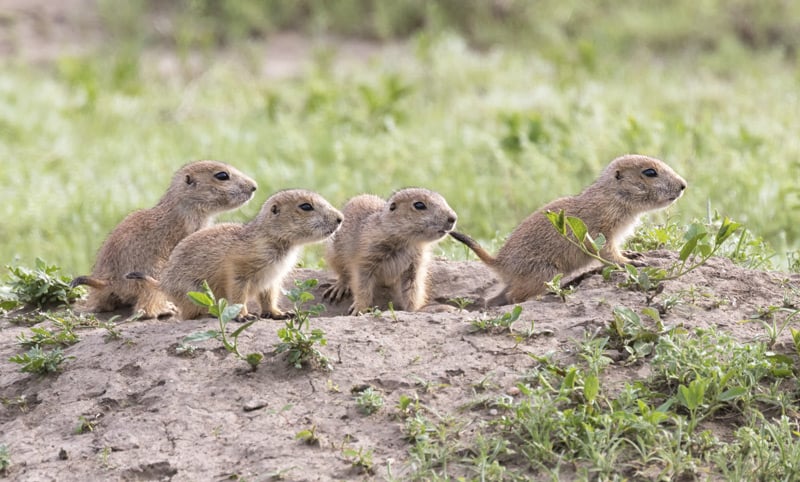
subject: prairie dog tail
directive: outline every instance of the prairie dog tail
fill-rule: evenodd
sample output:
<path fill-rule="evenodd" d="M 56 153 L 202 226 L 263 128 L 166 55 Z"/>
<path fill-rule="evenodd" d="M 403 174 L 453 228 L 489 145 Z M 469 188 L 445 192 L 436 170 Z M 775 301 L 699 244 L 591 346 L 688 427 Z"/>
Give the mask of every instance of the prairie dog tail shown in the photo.
<path fill-rule="evenodd" d="M 467 235 L 454 231 L 450 231 L 449 234 L 458 241 L 464 244 L 474 252 L 482 262 L 490 266 L 494 266 L 496 259 L 490 254 L 473 239 Z"/>
<path fill-rule="evenodd" d="M 109 281 L 89 276 L 78 276 L 71 281 L 70 285 L 71 289 L 81 285 L 87 285 L 93 288 L 98 289 L 104 288 L 109 285 Z"/>
<path fill-rule="evenodd" d="M 152 277 L 141 272 L 131 272 L 126 274 L 125 278 L 131 280 L 140 281 L 153 286 L 158 286 L 159 282 Z"/>

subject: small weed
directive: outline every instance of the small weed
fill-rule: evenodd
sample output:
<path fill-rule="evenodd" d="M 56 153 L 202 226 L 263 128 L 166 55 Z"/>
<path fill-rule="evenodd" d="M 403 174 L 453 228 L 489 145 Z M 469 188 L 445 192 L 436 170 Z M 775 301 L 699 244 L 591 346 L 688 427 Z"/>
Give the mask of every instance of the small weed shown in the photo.
<path fill-rule="evenodd" d="M 562 287 L 561 282 L 562 277 L 563 279 L 563 273 L 557 273 L 551 281 L 545 283 L 545 285 L 547 292 L 555 295 L 561 298 L 562 302 L 566 302 L 567 297 L 575 292 L 575 287 Z"/>
<path fill-rule="evenodd" d="M 355 400 L 357 408 L 362 414 L 369 415 L 373 414 L 380 410 L 383 406 L 384 402 L 382 395 L 371 387 L 368 387 L 358 392 Z"/>
<path fill-rule="evenodd" d="M 197 346 L 189 344 L 184 342 L 180 342 L 175 348 L 176 354 L 180 356 L 192 357 L 196 352 L 198 348 Z"/>
<path fill-rule="evenodd" d="M 29 409 L 26 395 L 21 395 L 13 399 L 3 398 L 0 401 L 4 407 L 15 407 L 22 413 L 26 413 Z"/>
<path fill-rule="evenodd" d="M 8 360 L 21 366 L 20 371 L 42 375 L 58 372 L 62 363 L 66 360 L 75 358 L 71 356 L 65 357 L 60 347 L 49 351 L 44 351 L 38 346 L 34 346 L 25 353 L 13 356 Z"/>
<path fill-rule="evenodd" d="M 95 428 L 99 423 L 99 420 L 102 414 L 97 414 L 89 419 L 82 415 L 78 417 L 78 423 L 74 430 L 74 434 L 83 434 L 89 432 L 93 432 Z"/>
<path fill-rule="evenodd" d="M 400 395 L 398 402 L 396 406 L 397 411 L 400 418 L 406 418 L 410 416 L 414 415 L 420 412 L 423 408 L 420 403 L 415 393 L 414 399 L 406 395 Z"/>
<path fill-rule="evenodd" d="M 343 456 L 352 464 L 352 466 L 358 469 L 363 473 L 368 475 L 372 475 L 374 471 L 373 462 L 373 453 L 372 449 L 364 450 L 363 447 L 359 447 L 358 450 L 351 448 L 344 448 L 342 451 Z"/>
<path fill-rule="evenodd" d="M 221 341 L 226 350 L 245 362 L 255 371 L 263 358 L 262 354 L 257 352 L 242 354 L 238 348 L 238 337 L 259 319 L 252 320 L 244 323 L 230 334 L 227 334 L 226 328 L 229 322 L 238 316 L 242 308 L 240 304 L 228 305 L 227 300 L 223 298 L 216 300 L 208 285 L 204 280 L 203 285 L 203 292 L 191 292 L 187 294 L 192 301 L 200 306 L 206 307 L 211 315 L 217 317 L 220 329 L 194 333 L 183 338 L 180 345 L 185 345 L 195 342 L 211 339 L 217 339 Z"/>
<path fill-rule="evenodd" d="M 476 302 L 472 299 L 467 297 L 455 297 L 448 300 L 448 302 L 452 303 L 457 308 L 459 313 L 463 312 L 467 307 L 474 304 Z"/>
<path fill-rule="evenodd" d="M 83 287 L 70 287 L 71 279 L 67 276 L 58 274 L 60 268 L 55 265 L 49 265 L 43 260 L 37 257 L 34 269 L 20 266 L 13 267 L 6 266 L 10 273 L 9 284 L 12 292 L 15 296 L 17 301 L 23 304 L 35 306 L 39 308 L 49 305 L 58 304 L 69 305 L 86 293 Z M 4 302 L 3 309 L 7 306 Z"/>
<path fill-rule="evenodd" d="M 299 369 L 308 364 L 330 370 L 332 366 L 328 358 L 319 351 L 316 346 L 325 346 L 327 342 L 324 331 L 318 328 L 309 331 L 310 316 L 320 314 L 324 309 L 324 305 L 318 304 L 305 308 L 305 304 L 315 299 L 311 291 L 317 284 L 316 278 L 303 281 L 295 280 L 295 287 L 286 293 L 287 297 L 294 303 L 294 317 L 286 320 L 284 327 L 278 330 L 278 338 L 282 341 L 275 346 L 275 353 L 287 352 L 289 364 Z"/>
<path fill-rule="evenodd" d="M 44 313 L 45 318 L 53 323 L 56 329 L 52 330 L 41 327 L 32 327 L 30 336 L 20 333 L 17 337 L 17 343 L 26 348 L 45 345 L 66 347 L 79 342 L 79 337 L 74 331 L 75 326 L 72 320 L 68 317 L 55 317 L 48 313 Z"/>
<path fill-rule="evenodd" d="M 319 446 L 320 440 L 316 433 L 317 425 L 312 425 L 309 429 L 302 430 L 295 435 L 295 439 L 301 441 L 307 445 L 315 446 Z"/>
<path fill-rule="evenodd" d="M 116 320 L 120 317 L 117 315 L 105 322 L 100 322 L 98 326 L 106 330 L 104 337 L 104 341 L 108 342 L 122 339 L 122 334 L 118 327 Z"/>
<path fill-rule="evenodd" d="M 114 468 L 110 461 L 110 456 L 113 450 L 110 446 L 104 446 L 97 455 L 100 461 L 101 466 L 106 467 L 104 468 L 108 469 Z"/>
<path fill-rule="evenodd" d="M 0 474 L 6 474 L 8 470 L 12 465 L 10 454 L 8 448 L 5 444 L 0 444 Z"/>
<path fill-rule="evenodd" d="M 741 225 L 727 218 L 723 218 L 714 236 L 709 236 L 709 228 L 701 223 L 692 223 L 684 235 L 684 241 L 679 250 L 679 260 L 667 269 L 648 267 L 638 268 L 629 264 L 623 266 L 603 258 L 601 254 L 606 242 L 605 236 L 600 232 L 593 238 L 583 221 L 576 217 L 566 216 L 563 210 L 559 212 L 548 212 L 546 215 L 559 234 L 585 254 L 603 264 L 603 274 L 607 279 L 612 271 L 621 272 L 626 276 L 621 286 L 644 292 L 647 298 L 646 303 L 651 303 L 654 297 L 664 291 L 663 282 L 676 279 L 692 271 L 703 264 L 720 250 L 724 243 L 740 229 Z"/>
<path fill-rule="evenodd" d="M 522 312 L 521 306 L 517 305 L 510 311 L 494 318 L 486 318 L 484 317 L 469 321 L 473 332 L 493 333 L 512 332 L 512 324 L 519 319 Z"/>

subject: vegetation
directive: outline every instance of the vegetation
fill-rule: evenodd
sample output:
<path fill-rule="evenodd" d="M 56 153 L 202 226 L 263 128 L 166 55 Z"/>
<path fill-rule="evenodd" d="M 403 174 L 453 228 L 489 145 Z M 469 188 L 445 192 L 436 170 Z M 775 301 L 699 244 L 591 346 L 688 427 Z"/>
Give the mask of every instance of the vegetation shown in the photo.
<path fill-rule="evenodd" d="M 39 311 L 3 318 L 11 322 L 49 322 L 17 337 L 25 352 L 9 358 L 26 373 L 58 373 L 83 321 L 40 310 L 51 304 L 68 305 L 83 293 L 68 287 L 69 278 L 37 257 L 57 260 L 67 273 L 86 274 L 103 237 L 130 211 L 155 204 L 178 165 L 197 158 L 222 158 L 256 178 L 260 184 L 256 201 L 220 219 L 252 219 L 266 193 L 292 185 L 317 190 L 337 205 L 361 191 L 385 195 L 401 186 L 420 185 L 442 192 L 459 214 L 459 226 L 493 249 L 527 214 L 555 197 L 579 192 L 619 153 L 639 152 L 664 159 L 690 182 L 685 196 L 666 212 L 649 215 L 627 245 L 634 250 L 666 248 L 680 253 L 678 263 L 663 269 L 608 264 L 622 287 L 643 293 L 647 307 L 614 306 L 600 329 L 588 330 L 567 357 L 530 355 L 531 369 L 517 376 L 512 396 L 484 379 L 474 384 L 470 412 L 439 413 L 429 406 L 434 382 L 419 382 L 419 396 L 403 394 L 389 415 L 381 393 L 368 387 L 355 395 L 355 405 L 363 414 L 398 419 L 408 450 L 401 480 L 508 480 L 536 478 L 592 480 L 797 480 L 800 476 L 800 425 L 797 421 L 800 365 L 797 290 L 788 282 L 785 302 L 763 307 L 747 321 L 764 330 L 754 340 L 738 341 L 720 330 L 688 328 L 663 315 L 679 303 L 693 302 L 700 289 L 662 296 L 663 283 L 683 275 L 718 254 L 748 267 L 800 269 L 800 207 L 797 99 L 800 3 L 778 0 L 581 2 L 577 0 L 396 0 L 130 1 L 99 0 L 100 14 L 109 31 L 105 45 L 36 65 L 11 57 L 0 58 L 0 186 L 0 262 L 16 265 L 0 290 L 0 314 L 29 304 Z M 320 309 L 310 292 L 317 280 L 298 284 L 288 293 L 296 314 L 279 329 L 276 348 L 293 367 L 332 366 L 319 348 L 327 344 L 325 333 L 308 322 Z M 239 351 L 239 337 L 254 321 L 226 331 L 240 309 L 206 291 L 190 295 L 219 320 L 219 328 L 187 336 L 176 350 L 191 355 L 191 342 L 214 338 L 255 371 L 264 355 Z M 284 75 L 264 74 L 262 38 L 286 28 L 307 34 L 310 55 Z M 405 49 L 361 63 L 338 62 L 348 56 L 348 40 L 329 42 L 328 34 L 371 40 L 403 40 Z M 511 330 L 523 308 L 469 319 L 469 329 L 482 334 L 516 334 L 515 354 L 535 332 Z M 605 240 L 586 238 L 581 221 L 554 213 L 554 226 L 595 256 Z M 341 457 L 366 476 L 377 472 L 372 449 L 340 445 Z M 312 446 L 322 446 L 316 425 L 310 422 L 295 438 Z M 459 259 L 470 256 L 463 246 L 443 241 L 436 253 Z M 568 303 L 575 294 L 555 276 L 548 290 Z M 75 433 L 92 432 L 99 420 L 80 415 Z M 647 364 L 647 369 L 621 381 L 609 373 Z M 0 475 L 12 464 L 7 445 L 0 443 Z M 95 323 L 113 339 L 121 336 L 117 323 Z M 168 28 L 149 29 L 156 12 L 169 17 Z M 305 264 L 320 263 L 318 248 L 305 251 Z M 104 447 L 97 457 L 109 468 L 110 447 Z M 472 300 L 457 298 L 450 301 L 462 311 Z M 791 341 L 777 343 L 788 330 Z"/>
<path fill-rule="evenodd" d="M 315 189 L 337 205 L 361 191 L 386 195 L 404 185 L 423 185 L 442 193 L 459 214 L 459 226 L 489 246 L 510 232 L 527 214 L 555 197 L 580 192 L 612 158 L 630 151 L 662 157 L 690 182 L 686 194 L 668 213 L 679 224 L 708 215 L 708 204 L 745 224 L 777 251 L 776 265 L 786 266 L 785 251 L 798 248 L 800 230 L 793 213 L 799 199 L 794 174 L 800 152 L 791 134 L 800 130 L 795 98 L 798 6 L 791 2 L 671 2 L 667 5 L 622 0 L 610 6 L 551 0 L 540 2 L 469 0 L 465 2 L 373 1 L 173 2 L 173 31 L 150 30 L 150 1 L 140 0 L 123 9 L 108 0 L 102 13 L 115 32 L 107 47 L 83 56 L 60 56 L 44 69 L 10 59 L 1 60 L 4 74 L 0 87 L 0 144 L 3 230 L 0 251 L 5 259 L 31 265 L 36 255 L 57 260 L 67 273 L 86 274 L 105 235 L 130 211 L 155 204 L 167 186 L 169 173 L 188 160 L 211 157 L 227 160 L 260 181 L 255 202 L 221 219 L 245 220 L 254 216 L 264 195 L 290 185 Z M 288 26 L 309 32 L 309 56 L 281 78 L 264 77 L 261 50 L 250 39 Z M 408 35 L 408 49 L 362 63 L 338 63 L 336 45 L 321 36 L 327 32 L 385 38 Z M 148 47 L 155 44 L 179 47 L 160 62 L 152 61 Z M 464 258 L 464 249 L 448 241 L 437 248 L 450 257 Z M 221 43 L 237 42 L 222 63 L 214 53 Z M 319 263 L 320 250 L 307 250 L 306 264 Z"/>
<path fill-rule="evenodd" d="M 257 352 L 243 354 L 239 349 L 238 341 L 241 334 L 260 318 L 256 317 L 243 323 L 229 334 L 226 327 L 230 322 L 238 317 L 243 307 L 241 304 L 229 305 L 225 298 L 216 299 L 207 282 L 203 281 L 203 292 L 192 292 L 188 293 L 189 298 L 196 304 L 207 308 L 210 315 L 218 319 L 220 328 L 194 333 L 183 338 L 179 346 L 186 346 L 194 342 L 204 341 L 210 339 L 217 339 L 221 341 L 225 349 L 240 359 L 247 362 L 255 372 L 263 358 L 263 353 Z"/>
<path fill-rule="evenodd" d="M 300 369 L 306 366 L 318 367 L 328 370 L 333 369 L 328 358 L 316 347 L 328 345 L 324 330 L 318 328 L 310 329 L 310 317 L 318 315 L 324 310 L 324 305 L 316 304 L 306 308 L 306 304 L 314 300 L 314 296 L 309 292 L 319 283 L 315 278 L 303 281 L 295 280 L 295 286 L 285 294 L 294 305 L 293 316 L 285 321 L 285 326 L 279 329 L 277 334 L 280 342 L 274 346 L 276 354 L 287 353 L 287 360 L 290 365 Z"/>

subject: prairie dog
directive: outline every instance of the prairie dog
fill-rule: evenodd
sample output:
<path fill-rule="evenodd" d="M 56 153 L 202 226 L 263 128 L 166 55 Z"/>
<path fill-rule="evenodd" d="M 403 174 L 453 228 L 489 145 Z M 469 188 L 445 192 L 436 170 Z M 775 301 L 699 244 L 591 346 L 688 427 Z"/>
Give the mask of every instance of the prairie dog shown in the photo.
<path fill-rule="evenodd" d="M 450 233 L 454 238 L 467 245 L 484 262 L 495 271 L 505 284 L 503 291 L 488 302 L 489 306 L 521 302 L 543 293 L 545 288 L 544 284 L 560 272 L 567 275 L 590 264 L 592 259 L 562 237 L 543 213 L 564 211 L 566 215 L 580 218 L 586 225 L 591 236 L 604 235 L 607 241 L 600 254 L 606 259 L 620 264 L 631 261 L 618 250 L 621 243 L 631 234 L 640 215 L 649 211 L 665 208 L 681 197 L 688 183 L 661 160 L 639 155 L 625 155 L 612 161 L 596 181 L 577 196 L 561 198 L 551 202 L 532 214 L 515 229 L 494 258 L 470 237 L 459 233 Z"/>
<path fill-rule="evenodd" d="M 354 197 L 342 208 L 345 218 L 342 228 L 327 245 L 325 259 L 338 276 L 337 281 L 322 296 L 337 302 L 352 293 L 353 299 L 349 314 L 357 314 L 374 307 L 376 289 L 387 287 L 392 293 L 393 306 L 410 312 L 417 310 L 427 302 L 427 281 L 431 246 L 444 237 L 455 227 L 457 215 L 442 196 L 435 192 L 420 188 L 408 188 L 396 192 L 386 201 L 376 196 L 367 194 Z"/>
<path fill-rule="evenodd" d="M 288 316 L 278 308 L 277 302 L 283 278 L 294 266 L 302 245 L 321 241 L 333 234 L 342 222 L 342 214 L 318 194 L 311 191 L 295 189 L 279 191 L 266 200 L 257 216 L 246 224 L 223 223 L 194 233 L 178 244 L 170 256 L 159 281 L 135 272 L 127 276 L 132 279 L 144 279 L 150 285 L 159 287 L 179 309 L 180 317 L 184 319 L 196 318 L 207 314 L 204 309 L 194 304 L 187 296 L 187 292 L 200 290 L 205 279 L 217 298 L 225 298 L 232 304 L 243 304 L 239 317 L 248 317 L 247 302 L 252 299 L 259 302 L 262 316 L 282 320 Z"/>
<path fill-rule="evenodd" d="M 120 307 L 133 305 L 134 313 L 141 312 L 146 319 L 171 314 L 174 310 L 162 294 L 151 286 L 126 279 L 126 274 L 134 270 L 156 278 L 164 266 L 173 248 L 186 236 L 211 224 L 216 214 L 240 207 L 251 199 L 257 187 L 256 182 L 228 164 L 210 160 L 203 160 L 184 165 L 173 176 L 169 187 L 156 206 L 129 214 L 109 235 L 99 250 L 91 275 L 76 277 L 71 286 L 88 285 L 91 289 L 86 304 L 86 310 L 95 312 L 112 311 Z"/>

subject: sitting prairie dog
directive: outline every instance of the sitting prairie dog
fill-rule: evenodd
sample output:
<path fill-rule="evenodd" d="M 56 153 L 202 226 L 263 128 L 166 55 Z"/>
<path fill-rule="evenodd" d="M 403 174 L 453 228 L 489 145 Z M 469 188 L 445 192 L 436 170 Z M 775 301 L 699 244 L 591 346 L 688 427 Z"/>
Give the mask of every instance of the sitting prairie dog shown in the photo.
<path fill-rule="evenodd" d="M 87 285 L 92 288 L 84 308 L 93 312 L 112 311 L 123 306 L 134 305 L 133 310 L 148 318 L 172 314 L 174 309 L 159 291 L 150 286 L 126 279 L 126 273 L 137 271 L 149 276 L 158 277 L 173 248 L 186 236 L 211 224 L 216 214 L 238 208 L 251 199 L 257 187 L 256 182 L 228 164 L 210 160 L 203 160 L 184 165 L 173 176 L 169 188 L 155 207 L 131 213 L 112 231 L 99 250 L 91 276 L 79 276 L 72 281 L 72 286 Z"/>
<path fill-rule="evenodd" d="M 568 275 L 590 264 L 594 260 L 561 236 L 544 214 L 549 211 L 556 212 L 564 211 L 566 215 L 580 218 L 586 224 L 589 234 L 594 237 L 601 233 L 607 238 L 600 255 L 606 259 L 618 263 L 630 262 L 619 250 L 621 243 L 632 233 L 639 216 L 645 212 L 665 208 L 681 197 L 687 185 L 686 181 L 661 160 L 640 155 L 626 155 L 613 160 L 596 181 L 577 196 L 561 198 L 551 202 L 532 214 L 515 229 L 494 258 L 470 237 L 453 231 L 451 236 L 468 246 L 484 262 L 495 271 L 505 284 L 503 291 L 488 302 L 489 306 L 521 302 L 543 293 L 547 282 L 559 273 Z"/>
<path fill-rule="evenodd" d="M 358 314 L 374 307 L 376 290 L 385 287 L 391 289 L 393 306 L 408 311 L 416 311 L 427 302 L 427 281 L 431 245 L 445 237 L 455 226 L 458 217 L 442 196 L 435 192 L 420 188 L 408 188 L 396 192 L 386 201 L 376 196 L 367 194 L 354 197 L 343 208 L 345 219 L 342 227 L 327 245 L 325 259 L 338 276 L 337 280 L 322 296 L 337 302 L 352 293 L 353 299 L 349 314 Z"/>
<path fill-rule="evenodd" d="M 191 291 L 201 291 L 204 279 L 217 298 L 226 298 L 230 304 L 242 304 L 241 318 L 249 317 L 247 302 L 251 300 L 259 302 L 262 316 L 281 320 L 289 316 L 278 308 L 277 302 L 283 278 L 294 266 L 302 245 L 322 241 L 334 233 L 342 222 L 342 214 L 318 194 L 307 190 L 294 189 L 276 192 L 264 203 L 258 215 L 246 224 L 223 223 L 197 232 L 187 237 L 173 250 L 159 280 L 137 273 L 127 274 L 130 279 L 146 280 L 146 284 L 160 288 L 178 308 L 180 317 L 184 319 L 196 318 L 208 314 L 203 308 L 194 304 L 186 294 Z"/>

